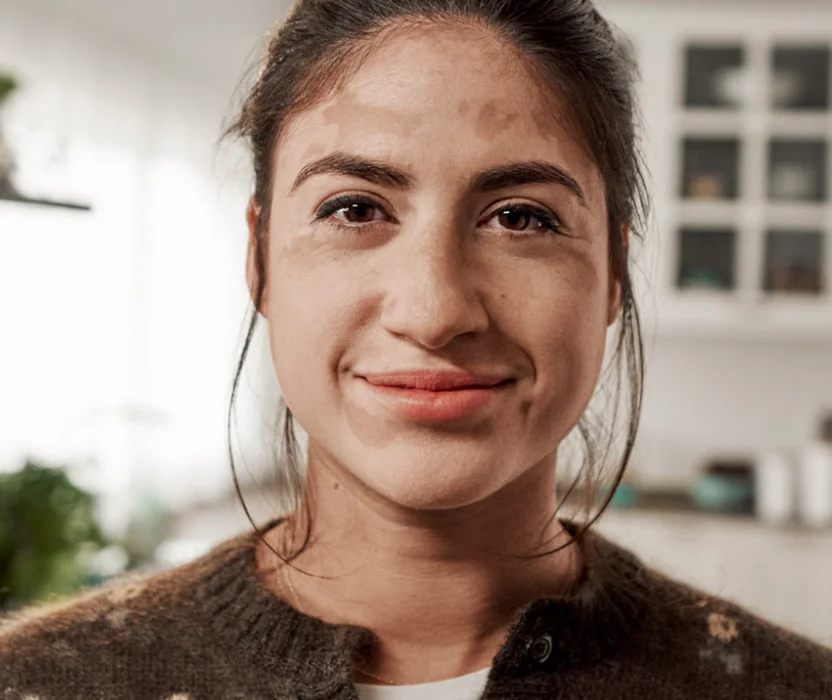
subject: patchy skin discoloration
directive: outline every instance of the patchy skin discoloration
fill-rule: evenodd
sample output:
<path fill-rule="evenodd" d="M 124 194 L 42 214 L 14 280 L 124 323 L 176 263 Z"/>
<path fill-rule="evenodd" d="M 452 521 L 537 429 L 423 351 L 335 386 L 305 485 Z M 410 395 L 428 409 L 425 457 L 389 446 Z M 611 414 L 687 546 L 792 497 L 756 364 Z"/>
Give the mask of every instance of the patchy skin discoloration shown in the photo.
<path fill-rule="evenodd" d="M 399 524 L 418 520 L 420 527 L 468 515 L 466 527 L 473 533 L 465 549 L 536 546 L 542 529 L 562 527 L 550 518 L 557 448 L 584 411 L 598 380 L 612 308 L 605 187 L 600 173 L 552 106 L 556 101 L 515 52 L 486 32 L 456 29 L 452 32 L 427 31 L 390 44 L 382 43 L 335 95 L 293 117 L 283 128 L 275 153 L 265 308 L 275 369 L 286 403 L 310 436 L 308 489 L 316 507 L 316 531 L 328 533 L 326 548 L 350 553 L 357 575 L 339 579 L 337 595 L 357 605 L 364 624 L 389 623 L 371 574 L 385 550 L 396 551 L 396 566 L 408 566 L 421 557 L 403 562 L 393 539 L 412 530 Z M 363 373 L 432 366 L 499 372 L 515 380 L 504 404 L 495 404 L 468 422 L 436 425 L 404 420 L 376 404 L 360 380 Z M 389 164 L 406 173 L 413 184 L 406 190 L 336 174 L 315 175 L 291 193 L 296 175 L 310 162 L 337 151 Z M 566 170 L 584 192 L 585 206 L 566 186 L 538 182 L 487 192 L 472 192 L 470 182 L 485 170 L 526 161 L 545 161 Z M 314 218 L 323 203 L 345 193 L 370 199 L 379 214 L 369 225 L 341 226 Z M 544 209 L 564 224 L 559 233 L 536 227 L 514 236 L 495 217 L 509 203 Z M 563 577 L 559 556 L 538 573 L 554 591 Z M 465 605 L 454 605 L 442 621 L 449 626 Z M 534 533 L 534 542 L 520 543 L 517 533 Z M 420 624 L 425 617 L 414 607 L 407 612 Z"/>
<path fill-rule="evenodd" d="M 409 259 L 417 280 L 432 280 L 423 300 L 436 293 L 436 275 L 462 286 L 464 277 L 491 281 L 482 296 L 471 286 L 469 303 L 490 312 L 491 349 L 470 345 L 470 358 L 457 353 L 456 362 L 470 365 L 488 356 L 506 357 L 513 352 L 509 341 L 518 320 L 531 312 L 553 319 L 552 351 L 561 357 L 553 366 L 558 399 L 544 409 L 536 399 L 523 397 L 518 414 L 525 424 L 563 425 L 562 429 L 546 429 L 548 449 L 536 449 L 538 459 L 544 456 L 576 421 L 592 391 L 586 376 L 574 371 L 582 356 L 599 365 L 604 347 L 588 352 L 590 344 L 580 335 L 556 330 L 572 327 L 571 314 L 595 316 L 591 304 L 607 305 L 605 189 L 600 175 L 573 138 L 551 115 L 551 96 L 543 94 L 527 67 L 499 41 L 478 30 L 467 33 L 471 47 L 453 34 L 438 32 L 395 46 L 381 46 L 339 93 L 317 107 L 295 116 L 285 127 L 275 153 L 275 178 L 270 236 L 269 284 L 266 305 L 303 318 L 304 335 L 326 327 L 329 341 L 315 344 L 333 357 L 355 348 L 339 342 L 378 326 L 378 314 L 396 315 L 400 300 L 372 281 L 383 279 Z M 472 218 L 500 196 L 499 192 L 475 199 L 466 189 L 474 171 L 509 162 L 544 158 L 562 165 L 578 181 L 586 195 L 587 207 L 558 185 L 525 186 L 523 195 L 553 208 L 574 234 L 570 239 L 532 241 L 524 246 L 507 247 L 505 238 L 450 240 L 462 230 L 460 217 Z M 321 201 L 343 191 L 367 192 L 408 227 L 422 226 L 429 215 L 436 235 L 431 247 L 430 270 L 423 246 L 390 226 L 364 238 L 359 248 L 344 250 L 346 237 L 309 224 Z M 404 194 L 344 176 L 324 176 L 289 194 L 296 173 L 307 163 L 337 149 L 396 164 L 417 180 L 415 191 Z M 411 441 L 395 426 L 382 430 L 379 416 L 352 402 L 347 418 L 351 432 L 363 447 L 383 449 L 398 441 L 426 456 L 419 426 L 410 426 Z M 484 456 L 494 449 L 478 438 L 487 431 L 483 425 L 467 447 L 449 445 L 422 466 L 431 475 L 433 491 L 453 476 L 439 463 L 471 462 L 471 446 Z M 293 375 L 282 368 L 291 352 L 277 341 L 271 346 L 283 392 L 291 403 Z M 326 286 L 343 310 L 332 310 L 324 324 L 314 316 L 316 304 L 308 304 Z M 443 46 L 464 57 L 475 47 L 485 55 L 482 61 L 432 60 Z M 305 403 L 332 404 L 325 389 L 304 380 Z M 510 471 L 498 475 L 493 471 L 477 488 L 495 489 L 518 474 Z M 272 320 L 275 336 L 298 336 L 278 318 Z M 413 491 L 423 477 L 409 470 L 407 490 Z M 559 277 L 570 298 L 552 291 L 552 280 Z M 518 268 L 523 267 L 523 293 L 517 289 Z M 428 61 L 430 65 L 417 72 L 405 67 Z M 293 411 L 302 422 L 304 411 L 295 400 Z M 475 74 L 461 82 L 461 65 Z M 545 145 L 541 150 L 540 131 L 545 121 Z M 353 279 L 364 279 L 372 284 L 355 286 Z M 598 340 L 605 330 L 603 322 L 598 326 Z M 508 256 L 503 264 L 494 264 L 500 256 Z M 469 198 L 462 210 L 460 196 Z M 340 379 L 340 367 L 330 371 Z M 307 273 L 313 259 L 315 272 Z"/>
<path fill-rule="evenodd" d="M 502 132 L 511 125 L 517 116 L 515 110 L 505 108 L 502 103 L 495 100 L 483 104 L 479 107 L 479 111 L 477 125 L 477 134 L 484 139 L 489 139 Z"/>

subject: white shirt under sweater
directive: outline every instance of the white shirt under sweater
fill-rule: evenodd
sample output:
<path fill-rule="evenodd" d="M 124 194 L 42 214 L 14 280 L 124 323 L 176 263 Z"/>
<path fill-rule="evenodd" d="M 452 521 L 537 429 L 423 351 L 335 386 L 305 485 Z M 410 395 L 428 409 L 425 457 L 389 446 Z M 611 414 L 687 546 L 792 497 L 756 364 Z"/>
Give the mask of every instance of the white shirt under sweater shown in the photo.
<path fill-rule="evenodd" d="M 485 688 L 490 669 L 486 668 L 468 675 L 437 682 L 401 686 L 356 684 L 359 700 L 475 700 L 480 697 Z"/>

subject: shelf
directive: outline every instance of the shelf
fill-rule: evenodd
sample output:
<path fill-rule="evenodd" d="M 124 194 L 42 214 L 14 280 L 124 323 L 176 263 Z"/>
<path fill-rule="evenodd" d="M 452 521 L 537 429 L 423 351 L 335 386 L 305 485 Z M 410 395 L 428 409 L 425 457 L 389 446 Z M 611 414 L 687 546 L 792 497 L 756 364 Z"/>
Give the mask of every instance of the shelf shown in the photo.
<path fill-rule="evenodd" d="M 645 324 L 646 333 L 657 337 L 691 339 L 713 339 L 798 342 L 832 342 L 832 322 L 828 311 L 818 311 L 817 318 L 809 319 L 787 320 L 782 315 L 776 314 L 768 318 L 745 318 L 741 308 L 734 313 L 711 317 L 699 316 L 692 314 L 666 315 L 649 324 Z"/>
<path fill-rule="evenodd" d="M 775 137 L 782 136 L 790 137 L 794 136 L 823 138 L 828 136 L 832 130 L 832 113 L 828 111 L 808 112 L 802 112 L 782 110 L 769 111 L 766 115 L 767 128 L 766 132 Z"/>
<path fill-rule="evenodd" d="M 91 206 L 87 204 L 68 202 L 64 202 L 46 199 L 34 198 L 27 197 L 15 192 L 0 191 L 0 201 L 8 201 L 23 204 L 59 208 L 80 211 L 91 211 Z"/>
<path fill-rule="evenodd" d="M 676 119 L 679 133 L 688 136 L 700 138 L 719 137 L 727 138 L 736 136 L 746 131 L 745 124 L 745 116 L 743 112 L 720 109 L 707 109 L 695 108 L 683 109 L 676 109 Z"/>

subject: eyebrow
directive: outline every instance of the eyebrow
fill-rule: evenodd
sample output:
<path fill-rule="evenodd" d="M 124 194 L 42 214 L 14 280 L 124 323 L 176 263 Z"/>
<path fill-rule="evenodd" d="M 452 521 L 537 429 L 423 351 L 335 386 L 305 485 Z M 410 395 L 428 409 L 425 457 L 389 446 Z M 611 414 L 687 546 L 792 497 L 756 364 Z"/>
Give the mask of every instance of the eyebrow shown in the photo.
<path fill-rule="evenodd" d="M 568 172 L 558 165 L 543 161 L 528 161 L 497 166 L 488 169 L 474 176 L 469 184 L 469 189 L 476 192 L 487 192 L 529 184 L 552 183 L 566 187 L 586 208 L 586 197 L 578 183 Z M 314 161 L 303 167 L 297 176 L 290 191 L 294 191 L 305 181 L 315 175 L 328 173 L 360 178 L 377 185 L 403 190 L 411 189 L 415 184 L 414 178 L 401 169 L 386 163 L 341 152 L 335 152 Z"/>

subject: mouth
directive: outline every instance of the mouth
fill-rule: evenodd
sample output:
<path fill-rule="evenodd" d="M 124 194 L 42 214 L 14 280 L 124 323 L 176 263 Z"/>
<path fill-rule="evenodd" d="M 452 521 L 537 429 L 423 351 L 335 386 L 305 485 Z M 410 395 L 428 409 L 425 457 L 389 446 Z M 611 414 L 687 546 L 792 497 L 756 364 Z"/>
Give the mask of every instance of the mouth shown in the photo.
<path fill-rule="evenodd" d="M 428 423 L 451 422 L 483 416 L 488 408 L 494 406 L 498 399 L 511 386 L 515 384 L 515 380 L 504 376 L 451 372 L 420 371 L 388 373 L 360 377 L 364 386 L 368 388 L 374 401 L 385 409 L 408 421 Z"/>
<path fill-rule="evenodd" d="M 367 375 L 363 375 L 363 379 L 374 386 L 398 389 L 408 389 L 434 392 L 492 388 L 511 381 L 510 377 L 493 374 L 450 371 L 424 370 L 404 371 Z"/>

